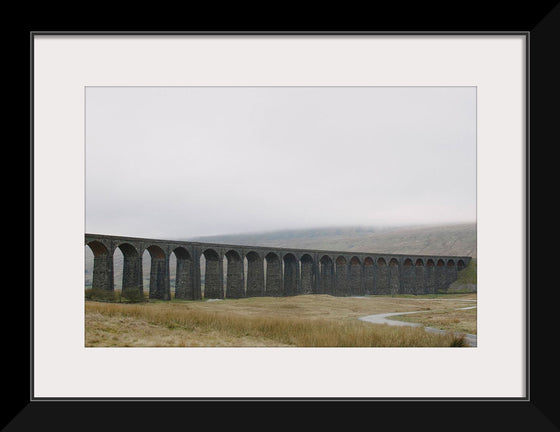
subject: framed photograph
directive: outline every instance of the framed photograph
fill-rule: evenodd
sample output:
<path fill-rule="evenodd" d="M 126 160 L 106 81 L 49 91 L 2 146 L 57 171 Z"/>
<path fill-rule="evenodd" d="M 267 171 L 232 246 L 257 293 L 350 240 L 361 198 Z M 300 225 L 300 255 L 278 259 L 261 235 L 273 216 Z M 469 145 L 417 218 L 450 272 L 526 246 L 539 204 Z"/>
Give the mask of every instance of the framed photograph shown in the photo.
<path fill-rule="evenodd" d="M 342 33 L 283 32 L 71 33 L 31 32 L 32 285 L 30 409 L 46 410 L 46 402 L 199 402 L 203 401 L 394 402 L 413 409 L 416 402 L 515 404 L 531 405 L 529 330 L 529 194 L 530 95 L 533 88 L 533 28 L 512 32 Z M 275 218 L 288 230 L 340 225 L 388 224 L 406 214 L 402 224 L 435 224 L 450 220 L 475 225 L 476 291 L 475 342 L 465 349 L 448 346 L 298 346 L 220 345 L 177 346 L 115 338 L 115 345 L 88 332 L 84 302 L 84 244 L 90 256 L 90 274 L 101 273 L 96 247 L 119 249 L 124 261 L 118 278 L 111 263 L 111 280 L 125 292 L 128 251 L 122 244 L 134 244 L 135 238 L 172 239 L 174 231 L 189 244 L 237 244 L 225 234 L 280 229 Z M 144 291 L 165 303 L 167 292 L 178 298 L 184 253 L 177 246 L 147 243 L 138 250 L 147 254 Z M 293 289 L 308 295 L 328 293 L 318 262 L 306 291 L 305 255 L 301 254 Z M 219 267 L 219 300 L 235 289 L 234 258 L 216 247 Z M 199 246 L 193 270 L 209 297 L 212 255 Z M 375 294 L 367 288 L 365 251 L 352 250 L 361 263 L 363 282 L 348 287 L 351 295 Z M 170 258 L 173 252 L 173 272 L 166 267 L 160 298 L 154 280 L 160 249 L 166 266 Z M 249 253 L 239 283 L 246 294 L 251 286 Z M 416 294 L 416 286 L 401 278 L 395 294 Z M 450 250 L 445 265 L 473 258 Z M 418 249 L 409 253 L 415 266 L 429 262 Z M 272 287 L 270 259 L 261 278 Z M 291 263 L 283 258 L 283 281 Z M 386 254 L 403 255 L 384 245 Z"/>
<path fill-rule="evenodd" d="M 476 223 L 472 254 L 476 259 L 480 301 L 497 301 L 505 295 L 498 288 L 483 290 L 484 284 L 499 285 L 497 278 L 510 277 L 507 286 L 510 307 L 501 309 L 502 321 L 523 323 L 524 288 L 521 268 L 504 276 L 485 263 L 494 262 L 497 268 L 522 260 L 523 213 L 513 211 L 523 206 L 522 195 L 502 195 L 499 212 L 494 203 L 505 182 L 512 185 L 524 160 L 525 127 L 513 119 L 524 119 L 525 73 L 523 62 L 526 43 L 525 35 L 490 36 L 491 44 L 482 36 L 288 36 L 177 35 L 133 38 L 84 36 L 75 38 L 35 36 L 35 177 L 37 185 L 47 185 L 45 178 L 61 152 L 39 142 L 39 130 L 60 131 L 56 123 L 38 112 L 53 98 L 41 92 L 57 92 L 61 98 L 66 87 L 84 108 L 71 113 L 77 121 L 67 121 L 67 134 L 75 125 L 85 146 L 72 145 L 65 153 L 68 160 L 75 151 L 85 181 L 66 183 L 64 172 L 57 170 L 58 181 L 76 189 L 76 222 L 97 262 L 114 255 L 114 274 L 119 249 L 124 257 L 122 292 L 130 290 L 131 271 L 143 276 L 151 298 L 168 299 L 167 287 L 153 288 L 165 283 L 169 270 L 146 273 L 139 271 L 166 265 L 174 250 L 178 261 L 202 261 L 203 299 L 222 299 L 221 286 L 233 263 L 257 251 L 266 265 L 265 294 L 306 292 L 304 266 L 297 275 L 297 260 L 304 264 L 304 255 L 264 249 L 216 246 L 221 243 L 240 244 L 238 240 L 203 239 L 199 253 L 187 244 L 171 245 L 154 241 L 286 229 L 314 229 L 323 226 L 413 224 Z M 431 350 L 386 346 L 355 350 L 344 347 L 255 349 L 251 347 L 208 347 L 203 340 L 189 350 L 146 345 L 99 343 L 82 325 L 58 330 L 42 323 L 36 330 L 34 387 L 38 397 L 114 397 L 349 397 L 523 397 L 525 382 L 523 370 L 523 334 L 499 337 L 503 344 L 485 342 L 494 326 L 484 306 L 478 308 L 474 330 L 479 340 L 474 350 L 439 349 Z M 343 295 L 347 287 L 351 294 L 364 294 L 349 282 L 369 257 L 375 264 L 379 294 L 410 293 L 396 276 L 407 270 L 392 255 L 366 256 L 367 250 L 345 256 L 337 248 L 327 255 L 305 247 L 315 264 L 325 257 L 336 271 L 334 289 L 316 289 L 317 293 Z M 235 371 L 250 363 L 254 376 L 262 376 L 274 364 L 294 365 L 266 379 L 239 386 L 233 373 L 214 381 L 185 375 L 185 383 L 160 375 L 139 394 L 130 394 L 131 384 L 147 362 L 188 363 L 196 371 L 225 360 Z M 340 364 L 378 364 L 380 369 L 411 360 L 427 374 L 418 376 L 416 368 L 403 368 L 398 384 L 384 374 L 371 374 L 375 386 L 347 376 L 331 380 L 328 390 L 319 391 L 324 375 Z M 49 384 L 56 362 L 39 359 L 52 353 L 52 339 L 42 348 L 40 333 L 58 334 L 70 350 L 64 357 L 78 367 L 74 379 Z M 86 74 L 79 96 L 52 58 L 67 56 L 72 44 Z M 468 265 L 470 255 L 447 252 L 432 257 L 411 253 L 409 261 L 423 260 L 438 281 L 448 265 Z M 56 220 L 41 216 L 40 202 L 35 203 L 35 252 L 42 257 L 40 245 L 52 245 L 43 235 L 75 235 L 64 220 L 65 230 L 52 230 Z M 43 258 L 35 263 L 35 316 L 38 323 L 51 295 L 37 287 L 43 273 L 57 270 Z M 471 365 L 462 390 L 444 378 L 463 362 Z M 113 56 L 128 59 L 107 73 L 106 65 L 93 56 L 94 51 Z M 136 62 L 161 57 L 149 63 L 166 67 L 163 79 Z M 89 357 L 103 373 L 84 376 L 80 372 Z M 126 376 L 100 364 L 132 363 Z M 84 323 L 83 308 L 65 308 L 66 313 Z M 313 59 L 297 68 L 279 68 L 305 58 Z M 92 268 L 93 275 L 110 274 L 110 266 Z M 505 250 L 492 244 L 497 241 L 512 243 Z M 495 178 L 497 165 L 502 182 L 488 181 Z M 436 370 L 442 375 L 439 386 L 433 376 Z M 142 247 L 134 238 L 151 239 Z M 498 361 L 498 353 L 508 356 L 509 362 Z M 228 289 L 234 274 L 226 282 L 226 297 L 230 298 Z M 56 66 L 56 75 L 42 71 Z M 152 260 L 141 267 L 142 255 Z M 508 164 L 501 160 L 507 147 Z M 80 339 L 79 349 L 69 340 Z M 182 298 L 200 299 L 199 293 Z M 59 394 L 42 393 L 44 387 Z M 346 287 L 338 281 L 348 277 Z M 75 291 L 68 285 L 68 298 Z"/>

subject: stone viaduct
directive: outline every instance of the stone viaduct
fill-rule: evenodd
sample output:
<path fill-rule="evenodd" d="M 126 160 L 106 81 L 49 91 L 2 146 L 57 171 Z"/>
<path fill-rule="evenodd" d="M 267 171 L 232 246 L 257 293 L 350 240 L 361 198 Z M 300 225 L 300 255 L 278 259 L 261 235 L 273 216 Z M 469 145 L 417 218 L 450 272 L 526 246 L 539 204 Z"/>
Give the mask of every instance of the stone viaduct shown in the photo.
<path fill-rule="evenodd" d="M 113 254 L 118 247 L 123 255 L 123 291 L 135 290 L 143 293 L 143 280 L 142 257 L 145 251 L 149 252 L 151 259 L 149 298 L 171 300 L 169 260 L 173 253 L 176 259 L 175 298 L 194 300 L 205 298 L 237 298 L 261 296 L 288 296 L 302 294 L 328 294 L 336 296 L 348 296 L 434 293 L 446 290 L 451 283 L 457 279 L 458 272 L 469 264 L 471 257 L 461 256 L 412 255 L 331 251 L 218 244 L 115 236 L 85 233 L 85 242 L 91 249 L 94 255 L 93 281 L 92 289 L 114 290 Z M 201 256 L 205 260 L 205 278 L 201 281 Z"/>

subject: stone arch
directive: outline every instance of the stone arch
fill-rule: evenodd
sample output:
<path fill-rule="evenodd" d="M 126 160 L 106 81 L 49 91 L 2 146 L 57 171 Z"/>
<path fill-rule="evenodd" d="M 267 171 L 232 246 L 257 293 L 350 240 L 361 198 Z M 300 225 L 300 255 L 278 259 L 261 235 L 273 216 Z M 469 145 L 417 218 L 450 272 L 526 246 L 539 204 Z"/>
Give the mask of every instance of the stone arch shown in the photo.
<path fill-rule="evenodd" d="M 349 295 L 348 278 L 348 264 L 346 258 L 342 256 L 337 256 L 335 263 L 335 295 L 340 296 L 345 296 Z"/>
<path fill-rule="evenodd" d="M 291 253 L 287 253 L 283 258 L 283 266 L 284 268 L 283 273 L 284 287 L 283 294 L 289 296 L 298 294 L 299 276 L 299 268 L 298 261 L 295 256 Z"/>
<path fill-rule="evenodd" d="M 138 249 L 130 243 L 120 243 L 117 247 L 122 254 L 123 263 L 122 270 L 122 291 L 134 291 L 143 293 L 143 281 L 142 258 Z"/>
<path fill-rule="evenodd" d="M 437 292 L 436 280 L 435 263 L 434 259 L 429 258 L 426 262 L 425 272 L 426 290 L 427 293 L 433 293 Z"/>
<path fill-rule="evenodd" d="M 445 275 L 445 284 L 443 288 L 443 289 L 447 291 L 447 290 L 451 284 L 452 283 L 457 279 L 457 267 L 454 260 L 452 259 L 448 259 L 446 264 Z"/>
<path fill-rule="evenodd" d="M 226 291 L 225 296 L 228 298 L 240 298 L 245 297 L 244 284 L 244 274 L 243 261 L 240 253 L 234 250 L 229 250 L 225 255 L 227 264 L 226 281 Z"/>
<path fill-rule="evenodd" d="M 324 255 L 320 258 L 319 263 L 320 269 L 319 274 L 320 280 L 319 289 L 319 293 L 334 295 L 334 267 L 332 259 L 328 255 Z"/>
<path fill-rule="evenodd" d="M 250 251 L 244 256 L 247 261 L 247 284 L 246 293 L 247 297 L 260 296 L 264 296 L 264 271 L 263 260 L 259 254 L 253 251 Z"/>
<path fill-rule="evenodd" d="M 194 286 L 194 271 L 193 260 L 189 252 L 183 247 L 179 246 L 172 250 L 172 254 L 176 257 L 175 292 L 175 298 L 180 299 L 195 300 L 201 298 L 200 292 L 196 292 Z"/>
<path fill-rule="evenodd" d="M 350 294 L 359 296 L 363 295 L 362 271 L 362 267 L 361 260 L 357 256 L 353 256 L 350 260 L 349 265 L 349 282 Z"/>
<path fill-rule="evenodd" d="M 107 247 L 102 242 L 95 240 L 88 242 L 87 245 L 92 251 L 95 257 L 96 256 L 102 256 L 109 255 L 109 251 Z"/>
<path fill-rule="evenodd" d="M 414 294 L 426 294 L 426 285 L 425 274 L 424 261 L 418 257 L 415 262 L 415 281 Z"/>
<path fill-rule="evenodd" d="M 389 262 L 388 268 L 389 280 L 389 286 L 390 294 L 393 295 L 400 293 L 400 279 L 399 264 L 396 258 L 392 258 Z"/>
<path fill-rule="evenodd" d="M 100 289 L 119 289 L 121 262 L 123 290 L 137 290 L 141 293 L 149 275 L 149 289 L 151 298 L 169 299 L 174 291 L 177 298 L 195 299 L 201 298 L 200 275 L 204 274 L 203 278 L 209 298 L 240 297 L 246 296 L 251 285 L 251 296 L 266 294 L 287 295 L 314 293 L 330 293 L 341 295 L 383 294 L 385 284 L 386 293 L 426 293 L 446 290 L 470 261 L 470 257 L 440 256 L 408 257 L 404 255 L 369 256 L 365 253 L 353 254 L 342 252 L 337 256 L 325 251 L 323 255 L 315 251 L 257 248 L 252 251 L 250 246 L 233 246 L 205 244 L 86 234 L 85 250 L 88 274 L 92 276 L 91 284 Z M 173 292 L 170 288 L 174 281 L 170 276 L 171 269 L 175 275 Z M 276 278 L 276 294 L 274 294 L 274 278 Z M 142 269 L 148 270 L 143 279 Z M 212 294 L 212 280 L 216 292 Z"/>
<path fill-rule="evenodd" d="M 266 275 L 265 296 L 278 296 L 282 295 L 282 265 L 279 257 L 276 253 L 270 252 L 265 257 L 266 271 Z"/>
<path fill-rule="evenodd" d="M 436 261 L 435 270 L 435 293 L 437 293 L 441 290 L 443 290 L 445 286 L 446 278 L 445 263 L 443 259 L 439 259 Z"/>
<path fill-rule="evenodd" d="M 146 248 L 146 249 L 150 254 L 151 257 L 157 259 L 165 259 L 165 254 L 164 250 L 160 247 L 156 245 L 152 245 Z"/>
<path fill-rule="evenodd" d="M 376 270 L 376 276 L 375 280 L 376 288 L 376 294 L 390 294 L 389 281 L 389 275 L 388 266 L 386 261 L 383 257 L 379 257 L 377 261 Z"/>
<path fill-rule="evenodd" d="M 374 260 L 370 257 L 365 257 L 363 264 L 363 279 L 364 291 L 366 295 L 372 295 L 375 293 L 374 288 Z"/>
<path fill-rule="evenodd" d="M 300 259 L 301 273 L 301 294 L 308 294 L 315 293 L 315 264 L 313 259 L 311 255 L 307 254 L 303 254 Z"/>
<path fill-rule="evenodd" d="M 204 285 L 204 298 L 215 298 L 222 299 L 224 298 L 223 279 L 223 259 L 220 259 L 218 252 L 210 248 L 203 251 L 202 255 L 203 255 L 205 262 Z"/>
<path fill-rule="evenodd" d="M 113 258 L 112 254 L 110 254 L 108 248 L 102 243 L 98 241 L 91 241 L 87 243 L 87 245 L 93 254 L 92 285 L 92 289 L 96 290 L 113 291 L 114 287 Z"/>
<path fill-rule="evenodd" d="M 402 292 L 406 294 L 416 294 L 414 284 L 415 286 L 415 277 L 414 266 L 413 262 L 411 258 L 406 258 L 403 263 L 402 270 L 401 280 L 402 288 Z"/>
<path fill-rule="evenodd" d="M 152 245 L 146 248 L 150 256 L 150 271 L 149 294 L 149 298 L 167 300 L 171 300 L 169 277 L 169 271 L 168 260 L 165 251 L 160 247 L 156 245 Z"/>

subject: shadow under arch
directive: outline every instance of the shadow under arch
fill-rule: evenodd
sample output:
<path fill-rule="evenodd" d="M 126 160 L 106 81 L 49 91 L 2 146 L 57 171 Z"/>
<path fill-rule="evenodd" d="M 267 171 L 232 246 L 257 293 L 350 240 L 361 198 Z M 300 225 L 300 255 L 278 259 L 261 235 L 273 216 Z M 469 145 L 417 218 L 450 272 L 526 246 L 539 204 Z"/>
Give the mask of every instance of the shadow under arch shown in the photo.
<path fill-rule="evenodd" d="M 350 259 L 349 272 L 349 284 L 350 294 L 360 296 L 364 294 L 363 290 L 362 277 L 362 267 L 360 259 L 356 256 L 354 256 Z"/>
<path fill-rule="evenodd" d="M 365 257 L 363 264 L 363 287 L 365 295 L 372 295 L 375 293 L 374 288 L 375 290 L 374 281 L 375 278 L 374 273 L 374 260 L 370 257 Z"/>
<path fill-rule="evenodd" d="M 403 263 L 402 269 L 401 282 L 402 292 L 406 294 L 417 294 L 415 288 L 415 271 L 413 262 L 411 258 L 406 258 Z"/>
<path fill-rule="evenodd" d="M 388 268 L 389 284 L 389 290 L 391 295 L 399 294 L 401 292 L 400 283 L 400 277 L 399 266 L 398 261 L 393 257 L 389 262 Z"/>
<path fill-rule="evenodd" d="M 223 260 L 220 259 L 220 255 L 213 249 L 207 249 L 203 251 L 202 255 L 205 261 L 204 282 L 204 298 L 220 299 L 224 299 L 223 276 Z"/>
<path fill-rule="evenodd" d="M 320 282 L 319 287 L 319 293 L 333 295 L 334 293 L 334 268 L 332 259 L 327 255 L 323 255 L 319 261 L 319 268 L 320 266 L 319 275 Z"/>
<path fill-rule="evenodd" d="M 453 259 L 449 259 L 446 264 L 445 277 L 445 284 L 443 288 L 446 292 L 447 291 L 450 285 L 456 280 L 458 275 L 457 272 L 457 266 L 454 260 Z"/>
<path fill-rule="evenodd" d="M 426 262 L 425 270 L 425 279 L 426 289 L 425 287 L 426 292 L 432 294 L 437 292 L 436 276 L 435 271 L 435 263 L 434 259 L 429 258 Z"/>
<path fill-rule="evenodd" d="M 345 296 L 349 295 L 348 278 L 348 267 L 346 258 L 342 256 L 338 256 L 335 261 L 335 296 Z"/>
<path fill-rule="evenodd" d="M 443 259 L 438 259 L 435 266 L 435 293 L 437 293 L 441 290 L 443 290 L 445 286 L 446 278 L 445 263 Z"/>
<path fill-rule="evenodd" d="M 415 262 L 415 283 L 414 294 L 426 294 L 426 285 L 425 268 L 423 259 L 418 258 Z"/>
<path fill-rule="evenodd" d="M 123 293 L 127 291 L 133 291 L 143 293 L 142 266 L 142 258 L 138 250 L 132 245 L 128 243 L 123 243 L 116 246 L 121 252 L 123 256 L 122 285 L 122 289 Z"/>
<path fill-rule="evenodd" d="M 313 259 L 310 254 L 305 254 L 300 258 L 301 274 L 301 294 L 309 294 L 316 293 L 315 282 L 315 264 Z"/>
<path fill-rule="evenodd" d="M 376 276 L 375 280 L 376 286 L 376 294 L 386 295 L 390 293 L 389 284 L 389 277 L 388 266 L 385 258 L 381 257 L 377 260 L 376 271 Z"/>
<path fill-rule="evenodd" d="M 86 245 L 93 254 L 93 258 L 92 279 L 91 288 L 95 290 L 114 291 L 114 281 L 113 258 L 106 246 L 102 243 L 98 241 L 91 241 Z"/>
<path fill-rule="evenodd" d="M 289 253 L 283 256 L 283 277 L 284 285 L 283 294 L 287 296 L 295 295 L 299 293 L 298 284 L 299 286 L 299 268 L 298 261 L 292 253 Z"/>
<path fill-rule="evenodd" d="M 244 280 L 244 270 L 243 261 L 240 253 L 234 250 L 230 250 L 225 254 L 226 264 L 226 287 L 225 298 L 241 298 L 245 297 Z"/>
<path fill-rule="evenodd" d="M 150 271 L 149 294 L 149 298 L 153 299 L 168 300 L 172 299 L 171 298 L 169 276 L 169 269 L 167 257 L 163 249 L 156 245 L 151 245 L 146 248 L 150 256 Z"/>
<path fill-rule="evenodd" d="M 174 295 L 176 299 L 197 300 L 201 298 L 200 291 L 196 292 L 194 281 L 195 274 L 194 263 L 190 253 L 183 247 L 180 246 L 172 250 L 172 255 L 174 255 L 176 260 L 175 285 L 175 293 Z"/>
<path fill-rule="evenodd" d="M 259 296 L 264 296 L 264 265 L 263 260 L 259 254 L 253 251 L 249 251 L 245 256 L 247 262 L 246 297 Z"/>
<path fill-rule="evenodd" d="M 279 257 L 276 253 L 270 252 L 265 257 L 266 273 L 266 277 L 265 296 L 282 296 L 282 267 L 281 262 Z"/>

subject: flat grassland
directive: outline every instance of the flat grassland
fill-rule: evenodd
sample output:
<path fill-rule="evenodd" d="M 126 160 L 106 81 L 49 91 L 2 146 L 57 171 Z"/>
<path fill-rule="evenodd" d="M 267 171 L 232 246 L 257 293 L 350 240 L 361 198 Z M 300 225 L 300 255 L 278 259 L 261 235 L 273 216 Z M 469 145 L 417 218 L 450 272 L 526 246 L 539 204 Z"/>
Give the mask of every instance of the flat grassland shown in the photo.
<path fill-rule="evenodd" d="M 419 323 L 426 327 L 432 327 L 444 330 L 473 334 L 477 334 L 477 309 L 460 310 L 435 309 L 424 313 L 405 315 L 401 315 L 391 316 L 391 319 L 408 322 Z"/>
<path fill-rule="evenodd" d="M 454 309 L 477 304 L 463 300 L 476 300 L 476 293 L 415 296 L 395 296 L 335 297 L 327 295 L 302 295 L 290 297 L 261 297 L 207 301 L 152 301 L 141 303 L 115 303 L 92 301 L 85 301 L 85 347 L 314 347 L 434 347 L 467 346 L 462 338 L 454 332 L 476 333 L 476 309 L 458 311 Z M 428 326 L 444 328 L 452 331 L 444 335 L 428 333 L 422 328 L 388 326 L 360 321 L 359 317 L 372 314 L 409 311 L 426 311 L 419 314 L 403 316 L 403 319 L 419 319 Z M 443 324 L 443 317 L 451 321 Z M 436 316 L 442 320 L 436 323 Z"/>

